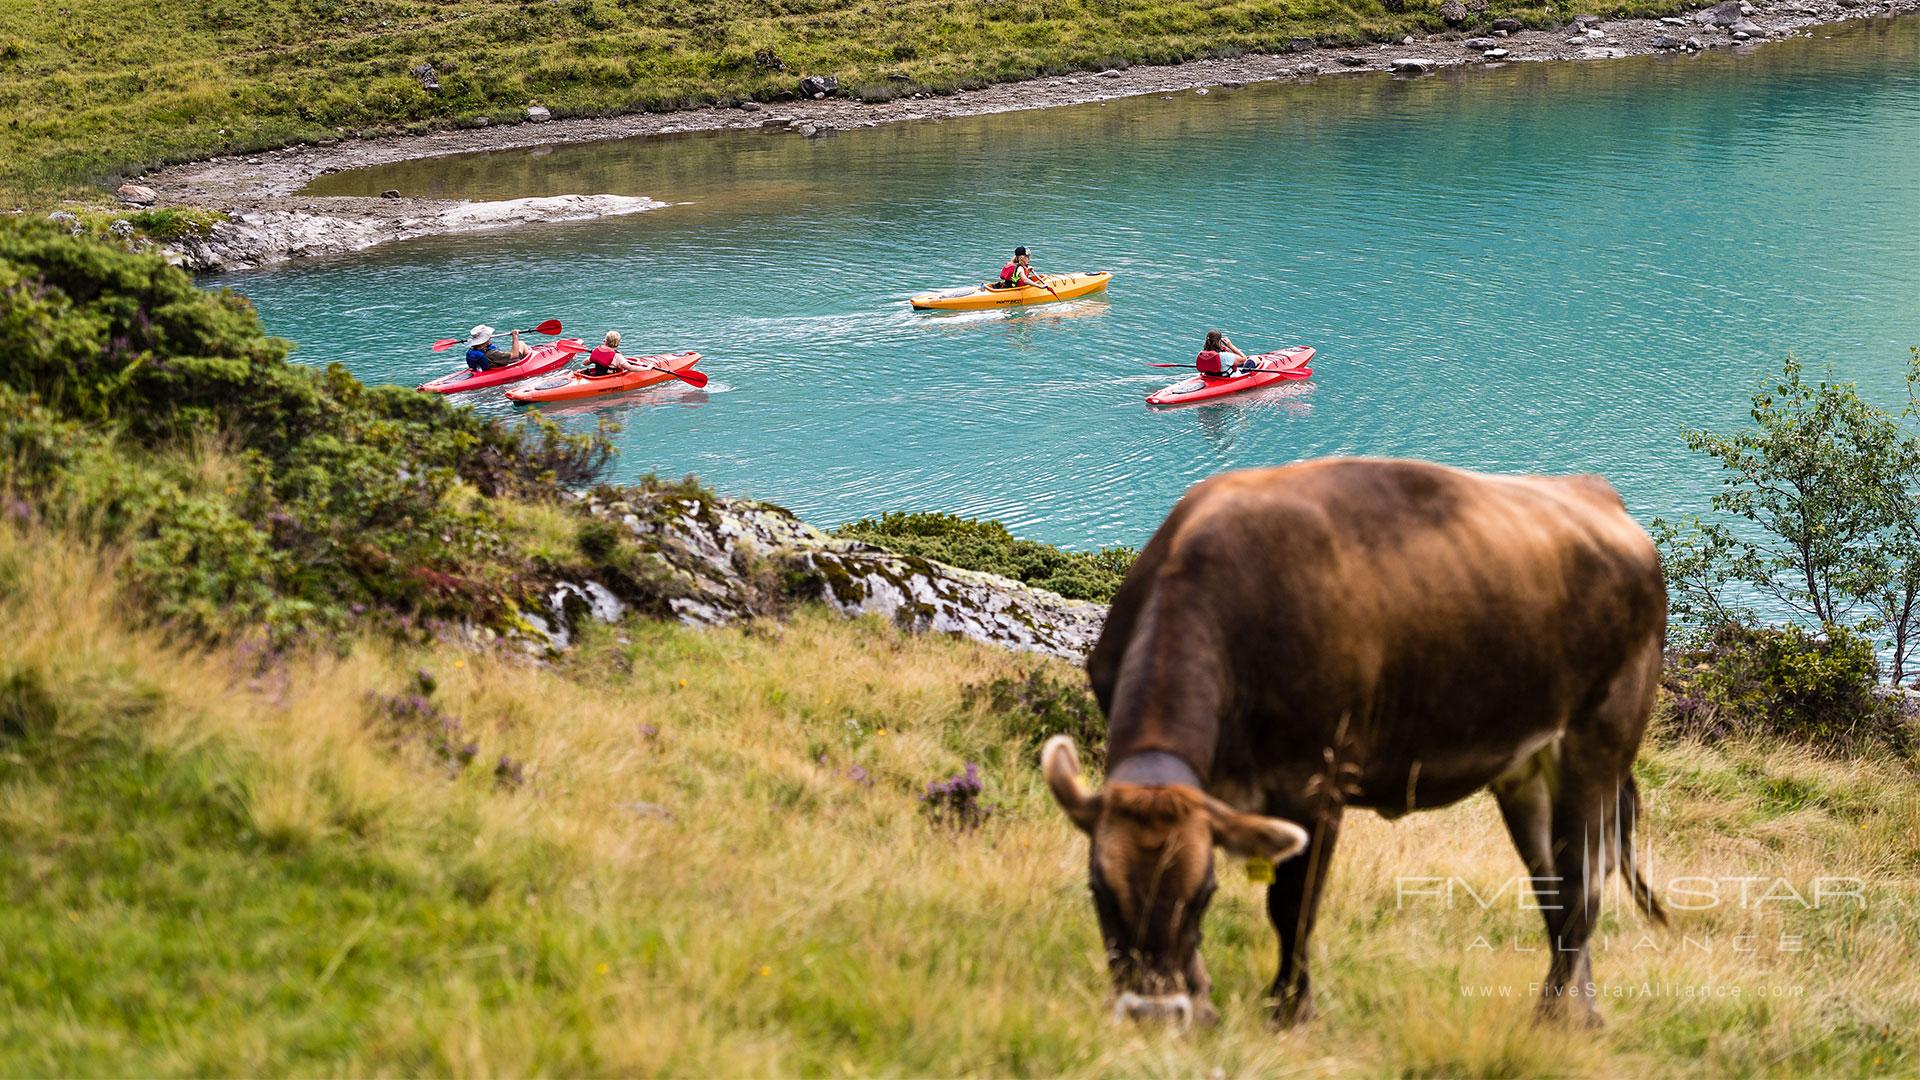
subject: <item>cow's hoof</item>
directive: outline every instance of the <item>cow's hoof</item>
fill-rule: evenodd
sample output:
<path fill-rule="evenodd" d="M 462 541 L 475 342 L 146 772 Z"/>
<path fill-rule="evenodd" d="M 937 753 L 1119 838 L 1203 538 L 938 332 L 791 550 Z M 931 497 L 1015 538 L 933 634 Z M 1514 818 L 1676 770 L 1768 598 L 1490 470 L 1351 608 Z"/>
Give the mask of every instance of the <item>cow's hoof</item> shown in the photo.
<path fill-rule="evenodd" d="M 1316 1017 L 1317 1013 L 1309 999 L 1295 999 L 1291 1001 L 1274 1001 L 1269 1008 L 1268 1026 L 1275 1030 L 1284 1030 L 1308 1023 Z"/>
<path fill-rule="evenodd" d="M 1597 1010 L 1585 1002 L 1570 1002 L 1559 999 L 1545 999 L 1540 1002 L 1535 1015 L 1536 1024 L 1560 1026 L 1576 1029 L 1597 1030 L 1604 1028 L 1604 1021 Z"/>

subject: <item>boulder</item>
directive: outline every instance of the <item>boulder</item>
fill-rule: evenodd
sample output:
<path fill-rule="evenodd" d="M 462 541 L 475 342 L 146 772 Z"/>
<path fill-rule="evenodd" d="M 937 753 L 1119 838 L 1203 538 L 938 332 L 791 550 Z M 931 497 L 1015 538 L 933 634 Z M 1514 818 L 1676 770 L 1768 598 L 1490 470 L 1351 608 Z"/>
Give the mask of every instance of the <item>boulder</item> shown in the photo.
<path fill-rule="evenodd" d="M 762 107 L 758 102 L 750 100 L 746 100 L 738 103 L 737 107 L 740 111 L 747 112 L 756 112 L 761 111 Z"/>
<path fill-rule="evenodd" d="M 1458 26 L 1464 24 L 1468 17 L 1464 3 L 1460 0 L 1445 0 L 1438 9 L 1438 13 L 1443 22 L 1450 26 Z"/>
<path fill-rule="evenodd" d="M 1288 42 L 1287 51 L 1293 53 L 1310 52 L 1315 46 L 1311 38 L 1293 38 Z"/>
<path fill-rule="evenodd" d="M 1483 52 L 1498 47 L 1498 39 L 1484 37 L 1467 38 L 1461 43 L 1464 48 Z"/>
<path fill-rule="evenodd" d="M 153 188 L 129 182 L 120 185 L 116 190 L 116 196 L 120 201 L 129 205 L 148 206 L 153 205 L 158 199 L 157 193 Z"/>
<path fill-rule="evenodd" d="M 411 68 L 409 74 L 419 81 L 424 89 L 430 91 L 436 91 L 441 89 L 437 79 L 437 71 L 431 63 L 422 63 Z"/>
<path fill-rule="evenodd" d="M 1705 48 L 1700 39 L 1696 37 L 1689 37 L 1686 41 L 1686 48 L 1692 51 L 1699 51 Z"/>
<path fill-rule="evenodd" d="M 1684 26 L 1689 25 L 1687 20 L 1677 17 L 1667 16 L 1669 17 L 1662 17 L 1659 21 L 1663 24 L 1671 26 Z"/>
<path fill-rule="evenodd" d="M 1624 58 L 1628 54 L 1626 49 L 1614 47 L 1590 46 L 1580 50 L 1577 58 L 1587 60 Z"/>
<path fill-rule="evenodd" d="M 1656 50 L 1675 50 L 1684 48 L 1686 44 L 1682 40 L 1671 36 L 1662 34 L 1651 39 L 1650 44 Z"/>
<path fill-rule="evenodd" d="M 1512 18 L 1500 18 L 1494 20 L 1491 25 L 1492 30 L 1508 33 L 1515 33 L 1523 29 L 1523 25 L 1519 20 Z"/>
<path fill-rule="evenodd" d="M 1389 65 L 1391 71 L 1401 74 L 1425 74 L 1431 72 L 1435 66 L 1435 62 L 1429 58 L 1394 58 Z"/>
<path fill-rule="evenodd" d="M 1370 62 L 1364 57 L 1353 54 L 1344 54 L 1336 58 L 1337 62 L 1343 65 L 1351 67 L 1364 67 Z"/>
<path fill-rule="evenodd" d="M 798 82 L 798 92 L 803 99 L 820 99 L 837 92 L 839 86 L 837 78 L 833 76 L 809 75 Z"/>
<path fill-rule="evenodd" d="M 1730 34 L 1744 34 L 1750 37 L 1764 37 L 1768 33 L 1765 28 L 1749 19 L 1743 18 L 1727 28 Z"/>
<path fill-rule="evenodd" d="M 1503 59 L 1510 55 L 1509 50 L 1502 48 L 1496 48 L 1488 50 L 1481 54 L 1484 59 L 1493 60 L 1498 60 Z"/>
<path fill-rule="evenodd" d="M 109 230 L 111 234 L 121 239 L 131 239 L 135 233 L 135 226 L 128 219 L 116 219 L 110 223 Z"/>
<path fill-rule="evenodd" d="M 1695 12 L 1693 17 L 1697 22 L 1707 25 L 1730 27 L 1744 17 L 1740 0 L 1725 0 L 1725 2 Z"/>
<path fill-rule="evenodd" d="M 526 119 L 531 122 L 542 123 L 550 121 L 552 117 L 551 111 L 542 106 L 535 105 L 530 107 L 526 111 Z"/>
<path fill-rule="evenodd" d="M 1108 68 L 1097 73 L 1096 77 L 1112 79 L 1120 77 L 1122 73 L 1119 69 Z"/>
<path fill-rule="evenodd" d="M 1596 26 L 1602 22 L 1601 17 L 1591 14 L 1579 14 L 1572 19 L 1571 26 L 1580 29 Z"/>
<path fill-rule="evenodd" d="M 383 199 L 398 199 L 402 197 L 401 192 L 397 189 L 386 189 L 381 192 L 379 197 Z"/>

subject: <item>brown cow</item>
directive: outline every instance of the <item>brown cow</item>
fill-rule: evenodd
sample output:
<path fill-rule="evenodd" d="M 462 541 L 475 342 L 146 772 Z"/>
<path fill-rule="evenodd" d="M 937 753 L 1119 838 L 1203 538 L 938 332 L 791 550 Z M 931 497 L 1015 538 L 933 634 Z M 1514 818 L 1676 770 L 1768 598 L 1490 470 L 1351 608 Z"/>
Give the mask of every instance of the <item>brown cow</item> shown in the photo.
<path fill-rule="evenodd" d="M 1310 1016 L 1307 943 L 1345 806 L 1367 807 L 1389 817 L 1452 803 L 1486 787 L 1492 789 L 1537 894 L 1554 948 L 1540 1009 L 1595 1023 L 1586 951 L 1606 873 L 1616 866 L 1649 916 L 1664 917 L 1634 865 L 1630 825 L 1639 805 L 1630 770 L 1653 704 L 1664 639 L 1666 598 L 1657 552 L 1610 485 L 1596 477 L 1501 477 L 1407 461 L 1334 459 L 1216 477 L 1191 489 L 1145 548 L 1120 589 L 1087 669 L 1109 723 L 1108 784 L 1097 794 L 1083 788 L 1071 740 L 1058 735 L 1042 750 L 1042 770 L 1066 814 L 1091 837 L 1090 884 L 1112 972 L 1117 1015 L 1211 1017 L 1208 979 L 1198 951 L 1201 919 L 1214 888 L 1212 846 L 1278 862 L 1267 905 L 1281 945 L 1271 1000 L 1278 1023 Z"/>

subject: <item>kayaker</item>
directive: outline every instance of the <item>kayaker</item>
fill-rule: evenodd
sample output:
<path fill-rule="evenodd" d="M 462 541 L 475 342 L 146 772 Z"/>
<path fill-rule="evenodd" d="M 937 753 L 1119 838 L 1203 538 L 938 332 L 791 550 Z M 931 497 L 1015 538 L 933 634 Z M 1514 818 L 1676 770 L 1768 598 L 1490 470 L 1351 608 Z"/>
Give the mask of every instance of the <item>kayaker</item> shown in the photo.
<path fill-rule="evenodd" d="M 621 371 L 651 370 L 650 365 L 639 364 L 619 354 L 618 349 L 622 337 L 618 331 L 608 331 L 603 340 L 603 345 L 592 350 L 587 357 L 587 374 L 594 376 L 606 376 Z"/>
<path fill-rule="evenodd" d="M 1001 288 L 1014 288 L 1024 285 L 1045 288 L 1043 280 L 1032 270 L 1028 250 L 1025 246 L 1018 246 L 1014 251 L 1013 259 L 1002 269 L 997 285 Z"/>
<path fill-rule="evenodd" d="M 531 352 L 530 347 L 521 341 L 517 330 L 511 332 L 509 349 L 504 350 L 494 347 L 492 343 L 495 333 L 492 327 L 482 324 L 472 328 L 467 343 L 466 360 L 470 370 L 477 372 L 508 366 L 526 358 Z"/>
<path fill-rule="evenodd" d="M 1253 369 L 1252 361 L 1219 330 L 1209 330 L 1203 349 L 1196 358 L 1196 369 L 1205 376 L 1228 377 L 1243 366 L 1248 370 Z M 1225 362 L 1228 356 L 1237 358 L 1230 362 Z"/>

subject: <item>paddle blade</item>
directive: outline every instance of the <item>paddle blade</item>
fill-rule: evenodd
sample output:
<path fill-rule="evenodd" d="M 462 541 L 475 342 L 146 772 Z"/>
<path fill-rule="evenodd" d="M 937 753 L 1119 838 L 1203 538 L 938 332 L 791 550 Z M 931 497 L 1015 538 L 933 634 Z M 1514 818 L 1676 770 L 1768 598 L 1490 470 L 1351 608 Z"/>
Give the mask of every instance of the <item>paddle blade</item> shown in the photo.
<path fill-rule="evenodd" d="M 443 351 L 460 342 L 463 339 L 455 338 L 448 338 L 434 342 L 432 346 L 432 351 L 438 352 Z"/>
<path fill-rule="evenodd" d="M 535 332 L 545 335 L 558 335 L 562 330 L 562 325 L 560 321 L 554 319 L 550 319 L 541 323 L 533 329 Z"/>
<path fill-rule="evenodd" d="M 709 380 L 706 374 L 690 368 L 679 371 L 669 371 L 675 377 L 697 388 L 702 388 L 706 386 Z"/>

